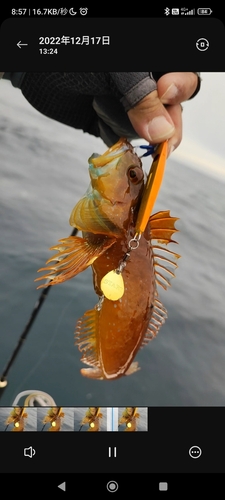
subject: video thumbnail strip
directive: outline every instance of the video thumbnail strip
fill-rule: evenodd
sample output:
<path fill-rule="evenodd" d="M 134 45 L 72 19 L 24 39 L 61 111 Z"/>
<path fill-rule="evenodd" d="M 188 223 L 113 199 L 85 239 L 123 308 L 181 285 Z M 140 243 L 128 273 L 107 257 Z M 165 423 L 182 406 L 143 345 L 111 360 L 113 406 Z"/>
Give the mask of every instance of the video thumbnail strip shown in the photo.
<path fill-rule="evenodd" d="M 134 431 L 144 432 L 148 431 L 148 407 L 56 407 L 58 406 L 44 407 L 15 406 L 13 407 L 0 407 L 0 432 L 95 432 L 136 432 Z"/>

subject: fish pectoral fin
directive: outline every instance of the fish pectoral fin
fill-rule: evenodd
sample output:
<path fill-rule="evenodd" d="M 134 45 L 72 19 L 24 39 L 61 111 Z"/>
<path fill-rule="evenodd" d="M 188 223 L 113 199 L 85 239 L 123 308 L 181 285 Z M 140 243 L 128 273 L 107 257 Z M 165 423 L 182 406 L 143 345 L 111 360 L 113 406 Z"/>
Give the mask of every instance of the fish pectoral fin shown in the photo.
<path fill-rule="evenodd" d="M 40 288 L 61 283 L 70 279 L 82 272 L 89 266 L 104 252 L 115 243 L 115 239 L 100 235 L 96 236 L 91 244 L 88 239 L 75 236 L 71 236 L 67 238 L 59 240 L 59 244 L 49 249 L 59 251 L 45 263 L 47 264 L 52 263 L 44 268 L 39 269 L 38 272 L 45 271 L 46 274 L 39 278 L 35 279 L 35 281 L 43 280 L 48 280 L 50 281 L 38 287 Z"/>
<path fill-rule="evenodd" d="M 71 226 L 76 227 L 82 231 L 89 232 L 96 234 L 106 235 L 110 235 L 118 233 L 120 231 L 108 218 L 102 211 L 99 206 L 95 202 L 94 198 L 86 196 L 80 200 L 74 208 L 71 214 L 69 222 Z M 104 200 L 104 205 L 111 205 L 110 201 Z"/>
<path fill-rule="evenodd" d="M 97 337 L 99 326 L 98 327 L 99 316 L 99 312 L 96 308 L 85 312 L 83 316 L 79 319 L 76 326 L 75 335 L 75 343 L 78 347 L 79 351 L 83 353 L 81 361 L 95 369 L 93 373 L 97 371 L 100 375 L 101 370 L 100 369 L 100 364 L 98 356 L 97 347 Z M 88 373 L 91 371 L 89 369 Z"/>

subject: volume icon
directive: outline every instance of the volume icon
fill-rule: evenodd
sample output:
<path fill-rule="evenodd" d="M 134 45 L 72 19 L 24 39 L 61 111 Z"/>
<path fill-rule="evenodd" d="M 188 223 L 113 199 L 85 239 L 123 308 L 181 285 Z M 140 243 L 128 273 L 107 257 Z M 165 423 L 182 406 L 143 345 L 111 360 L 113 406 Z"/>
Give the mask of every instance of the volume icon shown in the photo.
<path fill-rule="evenodd" d="M 35 449 L 31 446 L 27 448 L 24 448 L 24 456 L 29 456 L 27 457 L 32 458 L 35 454 L 36 453 Z"/>

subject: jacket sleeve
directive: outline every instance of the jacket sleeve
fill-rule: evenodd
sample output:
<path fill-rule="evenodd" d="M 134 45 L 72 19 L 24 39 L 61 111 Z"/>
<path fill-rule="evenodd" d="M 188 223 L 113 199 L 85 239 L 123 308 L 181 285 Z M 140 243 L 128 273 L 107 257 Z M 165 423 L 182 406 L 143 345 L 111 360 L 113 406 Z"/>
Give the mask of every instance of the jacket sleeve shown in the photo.
<path fill-rule="evenodd" d="M 48 117 L 98 137 L 101 137 L 107 146 L 114 144 L 121 136 L 125 136 L 129 140 L 138 138 L 127 116 L 127 111 L 133 107 L 144 97 L 157 88 L 157 81 L 164 73 L 137 72 L 107 73 L 53 73 L 5 73 L 2 77 L 10 80 L 13 86 L 20 88 L 24 96 L 33 107 Z M 199 76 L 199 87 L 195 90 L 195 95 L 200 89 L 200 78 Z"/>

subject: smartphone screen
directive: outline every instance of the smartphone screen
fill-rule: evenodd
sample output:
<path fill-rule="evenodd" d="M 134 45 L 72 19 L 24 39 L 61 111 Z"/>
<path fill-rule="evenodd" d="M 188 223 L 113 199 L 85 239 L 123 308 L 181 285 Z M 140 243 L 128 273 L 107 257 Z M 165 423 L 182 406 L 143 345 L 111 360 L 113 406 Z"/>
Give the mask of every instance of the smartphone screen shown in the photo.
<path fill-rule="evenodd" d="M 225 69 L 224 65 L 225 27 L 220 11 L 212 7 L 159 7 L 118 9 L 83 5 L 41 8 L 7 6 L 0 25 L 1 66 L 0 93 L 1 194 L 0 379 L 0 405 L 1 479 L 13 493 L 24 487 L 24 474 L 31 474 L 38 494 L 49 493 L 71 497 L 82 492 L 85 497 L 94 491 L 107 497 L 123 498 L 137 490 L 142 497 L 148 491 L 150 498 L 182 498 L 186 492 L 196 497 L 208 491 L 218 495 L 223 489 L 224 467 L 223 463 L 225 400 L 224 240 L 224 193 Z M 147 225 L 142 234 L 135 233 L 135 223 L 146 183 L 158 147 L 165 140 L 168 146 L 164 175 Z"/>

